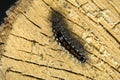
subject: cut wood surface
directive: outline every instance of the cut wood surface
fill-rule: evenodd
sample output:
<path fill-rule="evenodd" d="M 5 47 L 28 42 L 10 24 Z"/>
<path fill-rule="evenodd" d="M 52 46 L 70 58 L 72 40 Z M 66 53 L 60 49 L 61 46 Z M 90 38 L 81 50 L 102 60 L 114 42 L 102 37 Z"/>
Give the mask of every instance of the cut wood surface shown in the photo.
<path fill-rule="evenodd" d="M 0 80 L 119 80 L 120 78 L 120 9 L 120 0 L 20 0 L 7 11 L 8 16 L 5 20 L 5 23 L 2 24 L 0 28 Z M 52 12 L 56 12 L 57 10 L 61 14 L 71 30 L 73 32 L 80 38 L 84 41 L 84 46 L 86 50 L 87 61 L 85 63 L 81 63 L 76 59 L 70 55 L 70 53 L 63 48 L 55 39 L 52 30 L 52 24 L 50 20 Z"/>

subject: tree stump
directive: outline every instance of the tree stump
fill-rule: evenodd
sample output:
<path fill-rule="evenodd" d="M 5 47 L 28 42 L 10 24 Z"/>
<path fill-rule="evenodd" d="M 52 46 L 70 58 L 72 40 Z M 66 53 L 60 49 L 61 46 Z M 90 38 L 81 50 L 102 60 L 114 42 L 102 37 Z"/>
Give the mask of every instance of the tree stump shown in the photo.
<path fill-rule="evenodd" d="M 15 5 L 10 8 L 7 12 L 8 17 L 5 19 L 5 23 L 2 24 L 0 28 L 0 62 L 1 66 L 0 71 L 0 80 L 119 80 L 120 78 L 120 9 L 120 1 L 118 0 L 63 0 L 19 0 Z M 85 63 L 81 63 L 76 59 L 69 54 L 72 54 L 67 51 L 60 45 L 58 43 L 55 39 L 52 30 L 52 24 L 50 20 L 51 12 L 58 12 L 62 15 L 65 21 L 68 25 L 72 32 L 77 35 L 77 39 L 82 39 L 86 51 L 85 55 L 87 59 Z"/>

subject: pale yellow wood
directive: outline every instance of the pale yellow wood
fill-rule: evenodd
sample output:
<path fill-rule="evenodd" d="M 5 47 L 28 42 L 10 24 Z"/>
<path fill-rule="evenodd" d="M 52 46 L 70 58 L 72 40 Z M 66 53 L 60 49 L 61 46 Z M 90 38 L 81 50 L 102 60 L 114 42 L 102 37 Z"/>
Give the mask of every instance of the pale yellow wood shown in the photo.
<path fill-rule="evenodd" d="M 5 22 L 0 28 L 0 47 L 1 61 L 0 76 L 2 80 L 58 80 L 120 80 L 120 12 L 119 7 L 120 9 L 120 0 L 86 0 L 20 0 L 17 4 L 8 11 L 8 17 Z M 52 30 L 52 24 L 50 20 L 51 12 L 58 11 L 64 16 L 64 18 L 72 32 L 78 35 L 77 36 L 82 38 L 85 43 L 84 45 L 88 52 L 86 52 L 87 62 L 82 64 L 77 60 L 72 57 L 68 52 L 59 45 L 54 38 Z"/>

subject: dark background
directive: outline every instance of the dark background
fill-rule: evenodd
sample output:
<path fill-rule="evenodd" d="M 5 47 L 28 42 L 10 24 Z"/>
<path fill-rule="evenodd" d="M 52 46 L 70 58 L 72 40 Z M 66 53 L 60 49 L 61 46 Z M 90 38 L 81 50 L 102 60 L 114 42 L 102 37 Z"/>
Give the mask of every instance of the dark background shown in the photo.
<path fill-rule="evenodd" d="M 4 19 L 2 18 L 7 17 L 6 12 L 10 7 L 10 6 L 14 5 L 14 3 L 18 0 L 0 0 L 0 26 L 2 22 L 3 24 L 4 20 Z"/>

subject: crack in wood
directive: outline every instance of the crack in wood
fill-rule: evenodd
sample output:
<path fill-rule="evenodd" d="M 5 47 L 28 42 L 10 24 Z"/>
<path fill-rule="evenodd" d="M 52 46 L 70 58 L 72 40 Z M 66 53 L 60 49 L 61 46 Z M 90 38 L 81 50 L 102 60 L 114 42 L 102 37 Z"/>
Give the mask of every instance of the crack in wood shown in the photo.
<path fill-rule="evenodd" d="M 115 29 L 116 26 L 120 24 L 120 21 L 118 22 L 114 25 L 112 29 Z"/>
<path fill-rule="evenodd" d="M 40 29 L 42 28 L 37 24 L 31 20 L 24 14 L 23 14 L 28 21 L 29 21 L 34 25 Z"/>
<path fill-rule="evenodd" d="M 46 34 L 42 32 L 40 32 L 41 34 L 49 38 L 51 38 L 51 36 L 49 36 Z"/>
<path fill-rule="evenodd" d="M 4 45 L 5 43 L 4 42 L 0 42 L 0 45 Z"/>
<path fill-rule="evenodd" d="M 59 68 L 54 67 L 42 64 L 38 64 L 33 62 L 27 61 L 20 59 L 13 58 L 9 56 L 2 54 L 3 57 L 17 61 L 24 62 L 31 64 L 37 65 L 37 66 L 50 68 L 55 70 L 64 71 L 75 75 L 79 75 L 89 79 L 92 80 L 97 80 L 93 78 L 88 76 L 81 73 L 79 73 L 65 69 Z"/>
<path fill-rule="evenodd" d="M 93 2 L 102 12 L 103 9 L 98 6 L 94 1 L 95 0 L 91 0 L 92 4 Z"/>
<path fill-rule="evenodd" d="M 33 75 L 27 74 L 24 73 L 19 71 L 13 70 L 10 68 L 9 67 L 6 71 L 6 73 L 9 72 L 11 72 L 19 74 L 23 76 L 24 76 L 37 79 L 38 80 L 45 80 L 47 79 L 40 78 Z"/>
<path fill-rule="evenodd" d="M 86 62 L 87 64 L 96 69 L 99 71 L 103 71 L 97 67 L 93 65 L 88 62 Z"/>
<path fill-rule="evenodd" d="M 29 41 L 33 43 L 36 43 L 40 45 L 41 46 L 47 46 L 47 44 L 41 44 L 35 40 L 31 40 L 21 36 L 16 35 L 11 33 L 10 35 L 23 39 Z"/>
<path fill-rule="evenodd" d="M 64 50 L 61 49 L 51 48 L 48 49 L 55 51 L 60 51 L 60 52 Z"/>
<path fill-rule="evenodd" d="M 50 76 L 52 77 L 60 80 L 64 80 L 66 79 L 55 76 Z"/>
<path fill-rule="evenodd" d="M 24 52 L 30 54 L 38 56 L 39 56 L 41 55 L 30 52 L 23 50 L 16 50 L 19 51 Z"/>
<path fill-rule="evenodd" d="M 113 76 L 109 74 L 109 76 L 110 76 L 112 80 L 116 80 L 112 77 Z"/>
<path fill-rule="evenodd" d="M 120 45 L 120 43 L 118 39 L 111 33 L 109 33 L 111 32 L 107 30 L 109 29 L 107 29 L 100 23 L 99 23 L 101 26 L 112 38 Z"/>
<path fill-rule="evenodd" d="M 73 4 L 68 0 L 64 0 L 67 2 L 71 5 L 78 8 L 78 7 Z"/>

